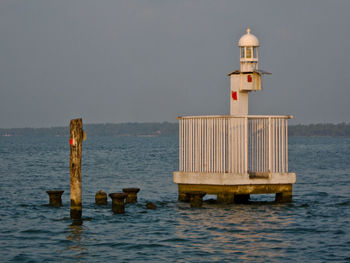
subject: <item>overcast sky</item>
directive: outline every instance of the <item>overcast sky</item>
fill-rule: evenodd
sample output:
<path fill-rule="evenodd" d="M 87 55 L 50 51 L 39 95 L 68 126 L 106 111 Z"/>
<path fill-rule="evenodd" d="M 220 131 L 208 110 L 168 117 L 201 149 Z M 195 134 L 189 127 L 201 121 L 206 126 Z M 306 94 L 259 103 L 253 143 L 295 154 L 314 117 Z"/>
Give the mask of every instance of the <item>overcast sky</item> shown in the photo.
<path fill-rule="evenodd" d="M 70 119 L 82 116 L 84 123 L 155 122 L 167 121 L 175 122 L 178 115 L 229 114 L 229 79 L 226 74 L 239 68 L 239 58 L 238 41 L 249 26 L 260 42 L 259 68 L 273 73 L 263 79 L 263 90 L 250 94 L 249 114 L 290 114 L 295 116 L 294 123 L 350 122 L 350 0 L 252 1 L 214 0 L 124 0 L 0 0 L 0 128 L 65 126 L 69 124 Z"/>

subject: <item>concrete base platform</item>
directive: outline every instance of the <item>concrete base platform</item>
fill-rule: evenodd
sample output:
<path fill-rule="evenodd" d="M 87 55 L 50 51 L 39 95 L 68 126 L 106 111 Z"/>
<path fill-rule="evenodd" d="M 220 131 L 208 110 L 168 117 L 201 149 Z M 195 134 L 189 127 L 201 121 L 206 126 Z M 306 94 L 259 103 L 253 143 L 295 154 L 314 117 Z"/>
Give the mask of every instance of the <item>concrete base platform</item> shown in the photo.
<path fill-rule="evenodd" d="M 276 194 L 275 202 L 292 202 L 292 184 L 270 184 L 264 185 L 260 184 L 256 185 L 216 185 L 182 184 L 178 184 L 178 189 L 179 201 L 188 201 L 187 198 L 186 193 L 193 191 L 203 191 L 210 195 L 217 195 L 217 201 L 220 203 L 246 203 L 249 199 L 251 194 Z"/>
<path fill-rule="evenodd" d="M 193 184 L 216 185 L 250 185 L 265 184 L 294 184 L 296 181 L 296 173 L 244 173 L 240 174 L 228 173 L 219 173 L 197 172 L 181 172 L 177 171 L 173 173 L 173 181 L 178 184 Z"/>
<path fill-rule="evenodd" d="M 242 174 L 222 173 L 183 172 L 174 172 L 174 182 L 178 184 L 179 201 L 188 201 L 188 197 L 185 193 L 192 191 L 202 191 L 208 194 L 217 195 L 217 202 L 222 203 L 248 203 L 251 194 L 276 194 L 275 202 L 290 202 L 292 199 L 292 186 L 296 181 L 296 173 L 246 173 Z"/>

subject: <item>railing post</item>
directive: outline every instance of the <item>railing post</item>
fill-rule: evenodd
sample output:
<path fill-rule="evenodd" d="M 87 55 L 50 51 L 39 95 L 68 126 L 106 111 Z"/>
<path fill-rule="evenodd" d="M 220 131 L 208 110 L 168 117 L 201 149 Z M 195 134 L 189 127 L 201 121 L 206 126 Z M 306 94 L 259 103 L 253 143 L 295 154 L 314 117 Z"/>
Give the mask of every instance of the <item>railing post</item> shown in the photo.
<path fill-rule="evenodd" d="M 269 166 L 268 168 L 269 172 L 272 172 L 272 153 L 271 149 L 272 147 L 271 130 L 271 117 L 269 117 L 268 120 L 268 125 L 269 141 L 268 153 L 269 159 Z"/>
<path fill-rule="evenodd" d="M 183 120 L 179 119 L 179 171 L 183 171 L 182 161 L 183 159 L 183 155 L 182 148 L 183 150 L 182 143 L 182 121 Z"/>
<path fill-rule="evenodd" d="M 285 133 L 286 139 L 286 152 L 285 150 L 286 156 L 286 171 L 284 172 L 288 173 L 288 160 L 289 162 L 288 157 L 288 119 L 286 119 L 285 122 L 286 124 L 285 129 L 286 135 Z"/>

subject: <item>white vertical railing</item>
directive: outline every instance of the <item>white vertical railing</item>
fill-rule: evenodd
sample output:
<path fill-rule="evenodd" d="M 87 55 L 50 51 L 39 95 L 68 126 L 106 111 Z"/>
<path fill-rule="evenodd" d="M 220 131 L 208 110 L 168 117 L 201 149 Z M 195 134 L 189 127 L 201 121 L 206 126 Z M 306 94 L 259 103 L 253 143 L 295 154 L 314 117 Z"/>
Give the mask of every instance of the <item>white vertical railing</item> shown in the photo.
<path fill-rule="evenodd" d="M 288 120 L 291 116 L 244 116 L 240 117 L 232 116 L 190 116 L 186 117 L 179 117 L 179 167 L 180 171 L 193 172 L 243 173 L 252 172 L 262 173 L 273 172 L 284 173 L 288 172 Z"/>
<path fill-rule="evenodd" d="M 248 172 L 259 172 L 263 173 L 272 172 L 284 173 L 288 172 L 288 122 L 289 116 L 249 116 L 248 133 L 249 140 L 248 145 L 249 145 Z"/>
<path fill-rule="evenodd" d="M 257 172 L 268 172 L 270 165 L 271 156 L 270 158 L 271 151 L 268 150 L 271 149 L 270 143 L 271 143 L 270 136 L 271 138 L 270 128 L 269 130 L 270 117 L 266 118 L 260 118 L 256 117 L 254 118 L 248 118 L 248 149 L 249 147 L 248 171 Z"/>

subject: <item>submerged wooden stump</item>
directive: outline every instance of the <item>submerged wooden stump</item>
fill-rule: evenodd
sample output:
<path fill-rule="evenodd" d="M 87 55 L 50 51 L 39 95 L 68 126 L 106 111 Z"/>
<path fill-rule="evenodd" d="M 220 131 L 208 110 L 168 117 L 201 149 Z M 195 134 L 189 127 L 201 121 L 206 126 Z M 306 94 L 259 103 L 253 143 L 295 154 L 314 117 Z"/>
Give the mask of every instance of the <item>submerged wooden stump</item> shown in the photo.
<path fill-rule="evenodd" d="M 112 201 L 112 211 L 115 213 L 120 214 L 125 213 L 125 203 L 124 201 L 127 196 L 127 194 L 125 193 L 112 193 L 108 195 L 111 197 Z"/>
<path fill-rule="evenodd" d="M 107 205 L 108 203 L 107 198 L 107 194 L 101 190 L 100 191 L 96 193 L 95 198 L 95 203 L 98 205 Z"/>
<path fill-rule="evenodd" d="M 157 207 L 154 203 L 150 202 L 149 201 L 146 205 L 146 208 L 151 210 L 155 210 Z"/>
<path fill-rule="evenodd" d="M 49 205 L 57 207 L 61 207 L 62 206 L 62 202 L 61 197 L 64 191 L 62 190 L 49 190 L 45 192 L 49 195 Z"/>
<path fill-rule="evenodd" d="M 127 194 L 126 203 L 136 203 L 137 201 L 137 193 L 141 190 L 138 188 L 122 188 L 123 192 Z"/>

